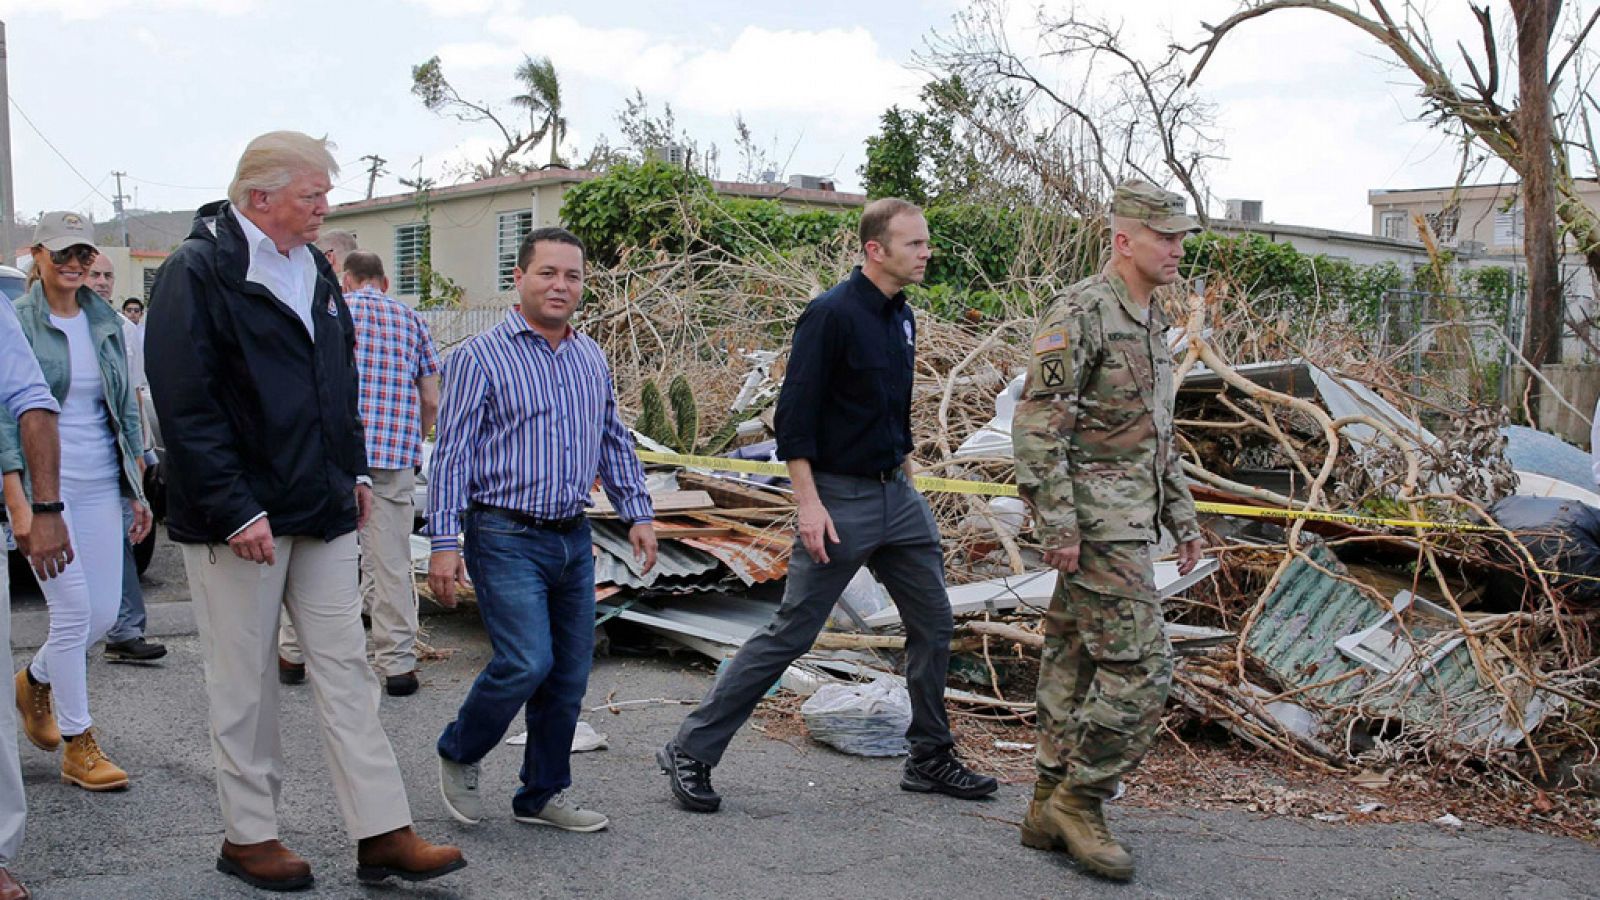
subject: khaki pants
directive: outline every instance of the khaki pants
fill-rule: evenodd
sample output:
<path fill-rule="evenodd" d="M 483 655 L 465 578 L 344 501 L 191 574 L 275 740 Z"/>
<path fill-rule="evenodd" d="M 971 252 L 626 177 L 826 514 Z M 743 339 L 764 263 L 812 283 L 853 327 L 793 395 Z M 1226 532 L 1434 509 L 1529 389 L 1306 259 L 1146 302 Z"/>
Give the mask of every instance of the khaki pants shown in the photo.
<path fill-rule="evenodd" d="M 8 867 L 19 853 L 25 831 L 26 805 L 18 754 L 15 707 L 10 697 L 0 697 L 0 867 Z M 11 617 L 8 567 L 0 564 L 0 676 L 10 678 L 14 674 L 10 638 Z M 0 539 L 0 551 L 4 550 L 4 541 Z"/>
<path fill-rule="evenodd" d="M 384 676 L 396 676 L 416 670 L 415 643 L 418 630 L 418 609 L 411 568 L 410 541 L 414 520 L 413 492 L 415 485 L 414 469 L 372 469 L 374 508 L 365 527 L 360 533 L 363 611 L 370 617 L 374 667 Z M 286 661 L 299 664 L 304 661 L 295 627 L 286 614 L 280 618 L 279 653 Z"/>
<path fill-rule="evenodd" d="M 337 802 L 348 833 L 358 840 L 412 824 L 398 763 L 377 716 L 377 682 L 366 661 L 356 585 L 356 539 L 353 532 L 329 542 L 313 537 L 277 537 L 275 565 L 265 566 L 240 559 L 225 545 L 183 545 L 183 553 L 202 645 L 213 751 L 226 838 L 233 843 L 252 843 L 279 837 L 276 813 L 283 761 L 278 725 L 278 681 L 274 656 L 280 608 L 286 611 L 302 632 L 312 694 Z"/>

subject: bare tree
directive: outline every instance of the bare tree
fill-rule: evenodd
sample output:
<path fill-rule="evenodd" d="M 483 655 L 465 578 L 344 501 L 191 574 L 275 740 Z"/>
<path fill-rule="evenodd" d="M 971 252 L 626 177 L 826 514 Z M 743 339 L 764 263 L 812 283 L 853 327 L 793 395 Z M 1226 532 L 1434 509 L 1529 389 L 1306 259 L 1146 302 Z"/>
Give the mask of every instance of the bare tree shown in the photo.
<path fill-rule="evenodd" d="M 540 140 L 543 133 L 532 127 L 525 131 L 511 122 L 510 118 L 487 101 L 466 100 L 445 77 L 439 57 L 435 56 L 412 68 L 413 84 L 411 90 L 431 112 L 469 123 L 489 122 L 498 130 L 503 140 L 502 148 L 490 153 L 487 164 L 473 165 L 469 171 L 476 178 L 490 178 L 522 171 L 526 168 L 515 159 Z"/>
<path fill-rule="evenodd" d="M 962 108 L 969 133 L 986 146 L 978 152 L 1002 173 L 1010 170 L 1034 180 L 1054 199 L 1077 212 L 1097 210 L 1115 183 L 1133 177 L 1177 185 L 1189 197 L 1202 221 L 1207 218 L 1210 196 L 1204 180 L 1204 166 L 1220 152 L 1220 145 L 1209 136 L 1213 109 L 1190 89 L 1179 49 L 1170 46 L 1159 60 L 1147 61 L 1129 49 L 1119 26 L 1041 9 L 1037 14 L 1038 51 L 1017 50 L 1007 35 L 1006 6 L 997 0 L 976 0 L 946 32 L 934 35 L 920 61 L 927 69 L 956 76 L 980 101 Z"/>
<path fill-rule="evenodd" d="M 1600 282 L 1600 223 L 1595 210 L 1579 193 L 1571 162 L 1572 150 L 1586 150 L 1589 162 L 1597 161 L 1586 112 L 1596 105 L 1584 70 L 1591 53 L 1585 43 L 1600 15 L 1600 7 L 1585 15 L 1579 10 L 1558 62 L 1548 67 L 1562 5 L 1561 0 L 1507 0 L 1516 26 L 1516 93 L 1501 73 L 1506 66 L 1488 6 L 1472 6 L 1483 44 L 1479 52 L 1457 43 L 1465 78 L 1450 69 L 1435 48 L 1423 6 L 1411 0 L 1396 5 L 1379 0 L 1343 3 L 1330 0 L 1252 0 L 1216 26 L 1203 24 L 1210 36 L 1186 51 L 1201 54 L 1188 79 L 1192 85 L 1230 32 L 1247 22 L 1281 10 L 1300 9 L 1325 12 L 1376 39 L 1399 66 L 1415 77 L 1425 107 L 1424 120 L 1462 137 L 1466 154 L 1477 148 L 1501 160 L 1520 176 L 1527 231 L 1524 242 L 1530 276 L 1529 318 L 1524 355 L 1537 366 L 1558 359 L 1562 308 L 1557 264 L 1561 235 L 1556 223 L 1585 258 L 1593 277 Z M 1562 82 L 1570 64 L 1575 77 Z"/>

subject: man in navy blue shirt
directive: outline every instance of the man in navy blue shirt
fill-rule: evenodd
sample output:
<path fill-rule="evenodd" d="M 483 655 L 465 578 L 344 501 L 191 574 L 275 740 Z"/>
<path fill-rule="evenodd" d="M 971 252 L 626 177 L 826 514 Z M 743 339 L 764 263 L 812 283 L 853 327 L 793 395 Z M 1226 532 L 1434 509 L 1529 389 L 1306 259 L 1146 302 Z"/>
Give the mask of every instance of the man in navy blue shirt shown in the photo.
<path fill-rule="evenodd" d="M 798 321 L 776 416 L 778 456 L 786 461 L 798 510 L 798 539 L 790 561 L 784 600 L 772 621 L 744 644 L 706 697 L 657 756 L 679 803 L 690 811 L 713 812 L 721 805 L 709 777 L 733 736 L 774 681 L 812 645 L 844 588 L 864 564 L 882 581 L 902 614 L 907 633 L 907 685 L 914 711 L 907 735 L 911 753 L 900 784 L 904 789 L 976 799 L 995 792 L 996 779 L 971 772 L 955 757 L 943 700 L 953 623 L 944 583 L 940 536 L 928 505 L 912 484 L 910 412 L 917 327 L 902 290 L 923 280 L 931 253 L 927 223 L 920 209 L 904 200 L 884 197 L 864 209 L 859 229 L 866 261 L 846 280 L 810 302 Z"/>

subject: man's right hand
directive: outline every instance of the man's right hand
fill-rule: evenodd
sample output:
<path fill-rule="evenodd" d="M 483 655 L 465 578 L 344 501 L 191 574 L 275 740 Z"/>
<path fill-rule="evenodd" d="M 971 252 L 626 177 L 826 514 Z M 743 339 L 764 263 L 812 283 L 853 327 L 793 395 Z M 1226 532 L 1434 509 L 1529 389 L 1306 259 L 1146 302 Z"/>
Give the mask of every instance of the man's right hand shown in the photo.
<path fill-rule="evenodd" d="M 831 542 L 836 544 L 840 541 L 831 517 L 823 504 L 818 503 L 801 505 L 798 512 L 798 531 L 804 546 L 813 559 L 822 564 L 829 564 L 826 543 Z"/>
<path fill-rule="evenodd" d="M 244 560 L 271 566 L 275 564 L 275 541 L 267 518 L 263 516 L 250 524 L 228 541 L 235 555 Z"/>
<path fill-rule="evenodd" d="M 430 558 L 428 578 L 428 584 L 436 602 L 447 608 L 454 608 L 458 605 L 457 588 L 466 584 L 466 569 L 459 551 L 433 551 Z"/>
<path fill-rule="evenodd" d="M 33 513 L 27 534 L 18 538 L 19 547 L 25 552 L 38 579 L 42 582 L 58 575 L 75 559 L 67 528 L 61 513 Z"/>
<path fill-rule="evenodd" d="M 1072 574 L 1078 571 L 1080 551 L 1080 546 L 1078 542 L 1072 542 L 1046 552 L 1042 555 L 1045 564 L 1064 574 Z"/>

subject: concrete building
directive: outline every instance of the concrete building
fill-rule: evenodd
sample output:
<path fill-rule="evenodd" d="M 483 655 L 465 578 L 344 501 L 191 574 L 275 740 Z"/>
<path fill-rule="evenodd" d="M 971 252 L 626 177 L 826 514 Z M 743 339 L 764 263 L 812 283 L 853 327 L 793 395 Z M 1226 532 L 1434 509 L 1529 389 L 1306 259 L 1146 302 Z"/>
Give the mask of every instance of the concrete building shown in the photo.
<path fill-rule="evenodd" d="M 1443 248 L 1453 250 L 1462 264 L 1472 267 L 1493 265 L 1520 271 L 1523 266 L 1524 218 L 1517 182 L 1415 189 L 1378 189 L 1368 191 L 1373 235 L 1417 241 L 1416 215 L 1422 217 Z M 1597 289 L 1582 257 L 1575 253 L 1569 240 L 1561 257 L 1561 275 L 1570 307 L 1592 308 Z M 1587 178 L 1579 181 L 1579 195 L 1592 207 L 1600 208 L 1600 183 Z"/>
<path fill-rule="evenodd" d="M 519 242 L 533 228 L 560 224 L 560 211 L 566 192 L 576 185 L 599 176 L 595 173 L 563 169 L 548 169 L 434 189 L 430 198 L 430 225 L 425 229 L 415 195 L 407 193 L 342 204 L 331 209 L 323 228 L 353 231 L 360 247 L 380 255 L 391 281 L 391 295 L 414 304 L 418 298 L 417 262 L 426 243 L 432 267 L 464 290 L 464 306 L 492 305 L 512 290 L 512 271 Z M 863 195 L 772 183 L 752 184 L 716 181 L 712 186 L 722 195 L 775 200 L 792 209 L 815 208 L 842 209 L 860 207 L 867 201 Z"/>
<path fill-rule="evenodd" d="M 1333 230 L 1315 227 L 1225 218 L 1211 220 L 1210 230 L 1232 236 L 1249 233 L 1258 234 L 1275 243 L 1287 243 L 1304 255 L 1322 255 L 1360 265 L 1394 263 L 1409 272 L 1428 263 L 1427 249 L 1414 239 L 1402 239 Z"/>

